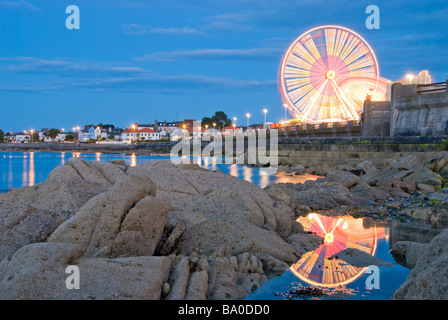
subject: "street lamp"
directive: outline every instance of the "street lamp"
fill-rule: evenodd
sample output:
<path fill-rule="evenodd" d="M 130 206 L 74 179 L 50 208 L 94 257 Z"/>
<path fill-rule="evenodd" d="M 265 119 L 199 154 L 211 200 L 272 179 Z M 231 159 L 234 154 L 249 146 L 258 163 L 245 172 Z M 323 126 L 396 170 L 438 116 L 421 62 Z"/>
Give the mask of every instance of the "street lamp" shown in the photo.
<path fill-rule="evenodd" d="M 246 113 L 247 121 L 247 130 L 249 127 L 249 119 L 251 115 L 248 113 Z"/>
<path fill-rule="evenodd" d="M 266 127 L 266 115 L 268 111 L 267 109 L 263 109 L 263 110 L 265 116 L 264 121 Z"/>
<path fill-rule="evenodd" d="M 34 130 L 32 129 L 31 128 L 30 132 L 32 143 L 34 142 Z"/>

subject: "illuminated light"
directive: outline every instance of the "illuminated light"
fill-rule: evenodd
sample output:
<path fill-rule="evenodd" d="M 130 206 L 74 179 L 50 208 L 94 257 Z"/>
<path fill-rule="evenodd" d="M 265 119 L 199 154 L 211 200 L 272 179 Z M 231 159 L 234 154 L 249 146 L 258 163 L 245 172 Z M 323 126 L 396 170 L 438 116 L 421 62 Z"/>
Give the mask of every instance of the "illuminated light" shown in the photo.
<path fill-rule="evenodd" d="M 349 29 L 339 26 L 322 26 L 310 30 L 304 33 L 293 42 L 285 53 L 282 59 L 279 72 L 279 90 L 285 108 L 293 115 L 300 114 L 303 120 L 313 122 L 332 122 L 344 120 L 359 120 L 363 107 L 364 102 L 368 96 L 375 101 L 386 101 L 387 80 L 380 77 L 378 63 L 374 52 L 370 46 L 360 35 Z"/>
<path fill-rule="evenodd" d="M 337 258 L 338 253 L 348 248 L 356 248 L 368 254 L 374 256 L 377 248 L 377 240 L 388 236 L 387 232 L 388 228 L 375 226 L 366 228 L 362 218 L 356 219 L 350 216 L 336 217 L 312 213 L 305 217 L 298 218 L 297 221 L 304 227 L 304 231 L 313 233 L 323 238 L 325 242 L 314 250 L 306 253 L 294 264 L 290 267 L 290 271 L 301 280 L 312 285 L 331 288 L 337 287 L 348 284 L 354 281 L 364 274 L 366 267 L 357 267 Z M 324 230 L 332 230 L 330 233 Z"/>
<path fill-rule="evenodd" d="M 333 242 L 334 238 L 332 233 L 326 233 L 324 237 L 324 243 L 328 244 Z"/>
<path fill-rule="evenodd" d="M 410 81 L 412 81 L 414 79 L 414 75 L 410 74 L 408 74 L 407 76 L 406 74 L 406 78 Z"/>
<path fill-rule="evenodd" d="M 329 80 L 331 80 L 335 78 L 335 72 L 331 70 L 329 70 L 326 75 L 326 78 Z"/>

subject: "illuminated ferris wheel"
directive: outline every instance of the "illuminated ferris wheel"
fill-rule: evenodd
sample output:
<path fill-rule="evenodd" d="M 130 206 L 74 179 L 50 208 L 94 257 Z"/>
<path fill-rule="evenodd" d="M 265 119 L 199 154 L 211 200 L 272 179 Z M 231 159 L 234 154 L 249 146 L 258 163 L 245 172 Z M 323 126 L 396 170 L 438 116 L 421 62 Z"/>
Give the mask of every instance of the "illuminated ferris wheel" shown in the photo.
<path fill-rule="evenodd" d="M 367 42 L 358 34 L 346 28 L 338 26 L 322 26 L 307 31 L 294 41 L 283 56 L 279 73 L 279 88 L 285 108 L 287 108 L 293 118 L 301 118 L 310 122 L 358 120 L 366 98 L 375 98 L 375 100 L 384 100 L 386 91 L 384 79 L 380 78 L 377 60 L 373 51 Z"/>

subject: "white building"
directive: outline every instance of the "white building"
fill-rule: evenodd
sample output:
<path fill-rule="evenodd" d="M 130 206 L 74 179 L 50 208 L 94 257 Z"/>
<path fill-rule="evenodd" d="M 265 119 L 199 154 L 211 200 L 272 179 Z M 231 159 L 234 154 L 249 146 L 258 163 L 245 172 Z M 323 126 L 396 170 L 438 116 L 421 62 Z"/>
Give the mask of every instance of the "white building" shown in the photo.
<path fill-rule="evenodd" d="M 132 142 L 140 140 L 147 141 L 161 140 L 160 139 L 160 133 L 152 129 L 148 128 L 144 128 L 142 129 L 128 129 L 124 131 L 123 132 L 121 136 L 122 140 L 129 143 Z"/>

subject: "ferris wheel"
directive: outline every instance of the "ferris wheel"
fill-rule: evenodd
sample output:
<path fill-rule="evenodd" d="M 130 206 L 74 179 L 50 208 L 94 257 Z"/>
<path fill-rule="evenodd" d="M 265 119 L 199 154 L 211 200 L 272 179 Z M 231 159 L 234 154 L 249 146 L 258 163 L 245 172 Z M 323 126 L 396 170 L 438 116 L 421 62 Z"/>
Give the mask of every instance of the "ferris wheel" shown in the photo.
<path fill-rule="evenodd" d="M 314 122 L 331 121 L 358 120 L 366 98 L 375 98 L 375 100 L 384 100 L 386 89 L 386 80 L 380 78 L 377 60 L 373 51 L 369 45 L 360 35 L 346 28 L 338 26 L 321 26 L 305 32 L 292 43 L 284 55 L 281 64 L 279 74 L 279 88 L 285 108 L 287 108 L 292 117 Z"/>

